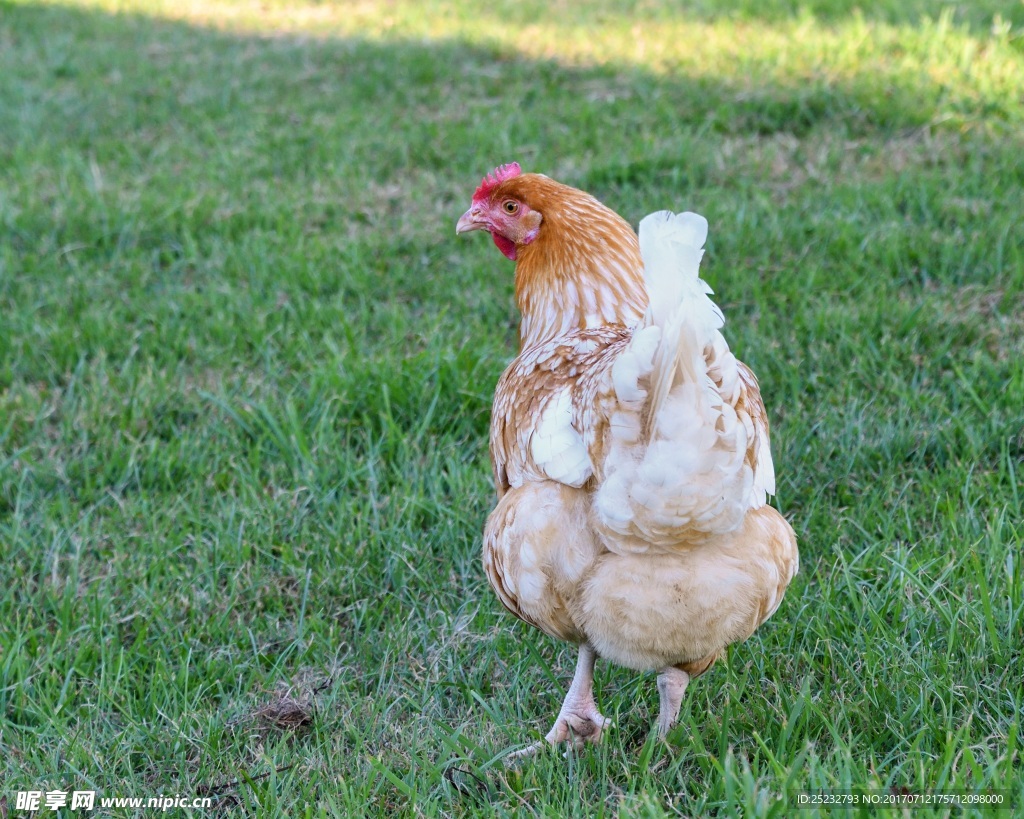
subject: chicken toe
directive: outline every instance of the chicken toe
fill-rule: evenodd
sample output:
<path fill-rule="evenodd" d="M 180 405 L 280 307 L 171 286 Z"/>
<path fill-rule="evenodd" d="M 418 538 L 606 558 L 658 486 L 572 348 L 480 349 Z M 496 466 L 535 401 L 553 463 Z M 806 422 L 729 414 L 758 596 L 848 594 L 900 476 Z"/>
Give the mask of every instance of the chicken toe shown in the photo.
<path fill-rule="evenodd" d="M 511 754 L 509 759 L 517 759 L 535 754 L 546 744 L 553 746 L 568 742 L 576 748 L 588 742 L 598 742 L 604 729 L 611 725 L 611 720 L 603 716 L 598 709 L 593 694 L 593 675 L 597 654 L 591 646 L 585 643 L 580 646 L 577 664 L 573 679 L 554 724 L 543 740 Z"/>

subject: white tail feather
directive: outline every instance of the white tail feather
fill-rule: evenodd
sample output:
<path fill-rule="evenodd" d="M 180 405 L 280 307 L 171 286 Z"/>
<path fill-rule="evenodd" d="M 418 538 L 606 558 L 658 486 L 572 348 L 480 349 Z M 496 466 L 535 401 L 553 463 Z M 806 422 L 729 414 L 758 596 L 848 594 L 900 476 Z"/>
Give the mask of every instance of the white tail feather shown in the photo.
<path fill-rule="evenodd" d="M 724 318 L 719 308 L 708 297 L 713 291 L 698 275 L 708 230 L 707 219 L 693 212 L 674 214 L 669 211 L 660 211 L 644 217 L 639 226 L 639 237 L 645 268 L 645 281 L 650 303 L 643 323 L 661 328 L 661 343 L 654 357 L 647 432 L 649 439 L 658 410 L 662 407 L 672 387 L 681 378 L 695 383 L 706 375 L 703 350 L 713 341 L 717 330 L 724 325 Z"/>
<path fill-rule="evenodd" d="M 662 326 L 672 311 L 684 300 L 686 287 L 698 284 L 706 294 L 712 291 L 697 277 L 708 230 L 707 220 L 701 215 L 690 212 L 675 214 L 669 211 L 660 211 L 646 216 L 639 224 L 639 241 L 645 268 L 645 285 L 650 299 L 645 324 Z M 722 315 L 712 303 L 719 320 L 718 327 L 722 326 Z"/>

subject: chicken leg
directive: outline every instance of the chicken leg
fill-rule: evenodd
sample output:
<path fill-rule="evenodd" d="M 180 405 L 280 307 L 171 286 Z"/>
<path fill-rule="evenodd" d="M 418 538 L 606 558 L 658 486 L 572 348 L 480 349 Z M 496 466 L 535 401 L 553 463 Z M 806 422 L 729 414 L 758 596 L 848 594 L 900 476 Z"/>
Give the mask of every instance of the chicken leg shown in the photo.
<path fill-rule="evenodd" d="M 612 723 L 599 712 L 593 693 L 593 676 L 597 653 L 591 645 L 584 643 L 580 645 L 578 659 L 573 679 L 554 724 L 544 739 L 510 755 L 511 760 L 533 755 L 546 744 L 554 746 L 567 741 L 577 748 L 588 742 L 599 742 L 602 731 Z"/>
<path fill-rule="evenodd" d="M 659 739 L 664 739 L 677 720 L 681 705 L 682 699 L 690 679 L 690 675 L 686 671 L 674 666 L 669 666 L 659 671 L 657 681 L 660 703 L 660 710 L 658 722 L 658 733 Z"/>

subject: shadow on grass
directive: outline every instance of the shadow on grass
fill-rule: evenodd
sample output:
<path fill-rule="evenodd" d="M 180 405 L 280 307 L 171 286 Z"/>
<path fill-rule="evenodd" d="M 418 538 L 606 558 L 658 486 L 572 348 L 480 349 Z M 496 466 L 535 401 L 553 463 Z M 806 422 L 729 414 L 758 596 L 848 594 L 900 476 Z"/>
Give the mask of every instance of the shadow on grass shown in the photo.
<path fill-rule="evenodd" d="M 731 79 L 679 74 L 657 75 L 633 66 L 574 67 L 523 58 L 511 51 L 448 41 L 379 43 L 359 39 L 237 35 L 149 17 L 65 8 L 7 5 L 0 24 L 6 47 L 0 53 L 0 95 L 6 115 L 0 120 L 0 154 L 6 161 L 45 160 L 44 152 L 83 151 L 98 160 L 109 157 L 152 178 L 162 174 L 203 182 L 211 169 L 235 180 L 351 172 L 357 179 L 394 179 L 406 169 L 432 169 L 473 178 L 497 160 L 524 155 L 539 167 L 550 167 L 552 156 L 596 155 L 596 175 L 632 181 L 651 171 L 680 166 L 681 158 L 669 131 L 709 134 L 803 134 L 816 129 L 836 129 L 847 134 L 913 128 L 932 122 L 940 108 L 970 116 L 1008 117 L 996 104 L 963 96 L 916 70 L 868 68 L 852 76 L 831 77 L 798 71 L 786 82 L 764 75 Z M 734 0 L 712 14 L 698 3 L 695 14 L 748 17 L 755 5 Z M 831 20 L 845 4 L 822 0 L 811 7 Z M 882 15 L 903 19 L 902 4 L 880 5 Z M 790 18 L 794 4 L 781 3 L 768 18 Z M 569 12 L 556 4 L 551 20 L 562 20 Z M 647 158 L 635 164 L 621 155 L 640 152 Z M 923 13 L 936 5 L 922 2 L 907 6 Z"/>
<path fill-rule="evenodd" d="M 767 52 L 742 76 L 658 74 L 630 65 L 575 67 L 458 41 L 374 42 L 357 38 L 240 35 L 134 14 L 18 4 L 4 6 L 0 31 L 0 178 L 9 195 L 0 197 L 0 220 L 19 254 L 60 254 L 60 266 L 83 276 L 96 250 L 107 264 L 144 246 L 155 270 L 176 269 L 189 250 L 179 223 L 205 233 L 213 225 L 223 246 L 206 254 L 224 257 L 255 228 L 297 241 L 334 234 L 341 253 L 362 247 L 357 264 L 385 273 L 375 258 L 384 246 L 404 268 L 418 265 L 425 242 L 448 241 L 449 223 L 482 172 L 511 158 L 604 196 L 609 188 L 664 183 L 682 194 L 721 179 L 712 147 L 726 139 L 819 136 L 842 139 L 907 132 L 943 118 L 968 122 L 1010 120 L 1019 114 L 1012 99 L 981 98 L 933 80 L 924 72 L 885 61 L 843 77 L 801 68 L 781 80 Z M 736 0 L 727 4 L 695 4 L 695 15 L 748 15 L 755 5 Z M 836 17 L 845 4 L 823 0 L 814 9 Z M 632 5 L 608 2 L 606 13 L 623 15 Z M 572 14 L 556 3 L 552 20 L 566 22 Z M 781 17 L 792 14 L 793 3 L 772 6 Z"/>

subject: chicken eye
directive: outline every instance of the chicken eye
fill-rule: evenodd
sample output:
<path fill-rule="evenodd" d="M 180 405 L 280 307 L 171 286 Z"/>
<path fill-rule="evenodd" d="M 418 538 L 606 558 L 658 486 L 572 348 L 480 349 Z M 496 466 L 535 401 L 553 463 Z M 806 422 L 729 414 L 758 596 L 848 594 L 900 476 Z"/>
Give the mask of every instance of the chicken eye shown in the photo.
<path fill-rule="evenodd" d="M 512 200 L 508 200 L 503 203 L 503 207 L 506 212 L 511 215 L 516 213 L 519 209 L 519 204 Z"/>

